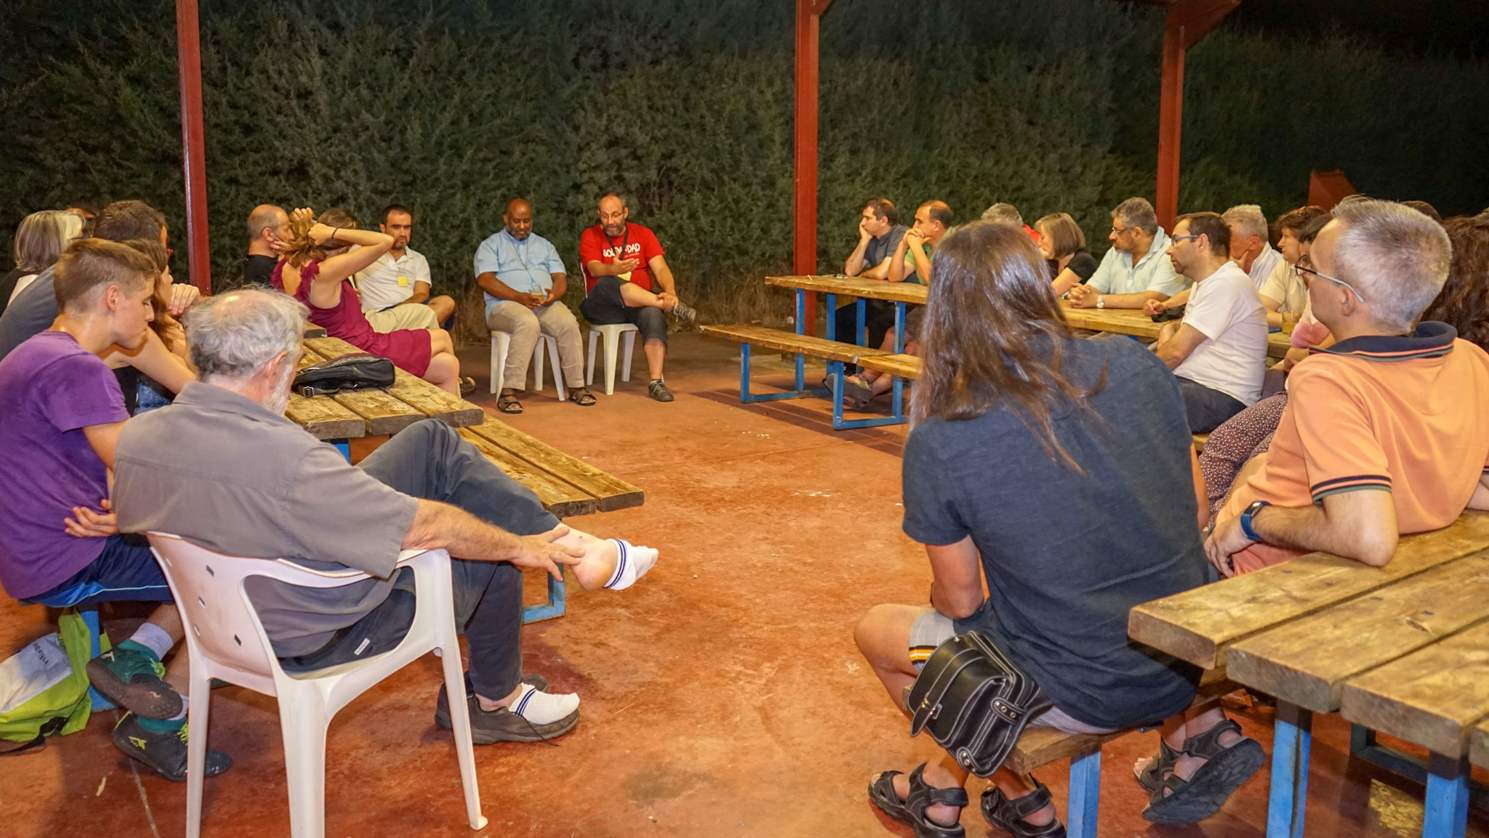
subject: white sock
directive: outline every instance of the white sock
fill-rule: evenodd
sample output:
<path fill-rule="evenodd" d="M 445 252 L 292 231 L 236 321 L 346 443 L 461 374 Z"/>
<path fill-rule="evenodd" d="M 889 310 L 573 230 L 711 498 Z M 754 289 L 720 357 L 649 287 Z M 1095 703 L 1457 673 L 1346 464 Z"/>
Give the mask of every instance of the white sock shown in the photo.
<path fill-rule="evenodd" d="M 643 546 L 634 546 L 624 539 L 607 539 L 617 545 L 618 557 L 615 570 L 610 579 L 603 587 L 614 590 L 622 590 L 628 588 L 651 569 L 659 559 L 659 552 L 655 549 Z"/>
<path fill-rule="evenodd" d="M 146 647 L 155 653 L 156 657 L 163 660 L 173 647 L 174 643 L 167 632 L 162 628 L 152 623 L 147 622 L 140 625 L 129 639 L 129 640 Z"/>
<path fill-rule="evenodd" d="M 517 697 L 508 708 L 514 713 L 521 716 L 536 725 L 549 724 L 556 722 L 570 715 L 578 709 L 580 701 L 575 693 L 559 694 L 545 693 L 528 684 L 522 683 Z"/>

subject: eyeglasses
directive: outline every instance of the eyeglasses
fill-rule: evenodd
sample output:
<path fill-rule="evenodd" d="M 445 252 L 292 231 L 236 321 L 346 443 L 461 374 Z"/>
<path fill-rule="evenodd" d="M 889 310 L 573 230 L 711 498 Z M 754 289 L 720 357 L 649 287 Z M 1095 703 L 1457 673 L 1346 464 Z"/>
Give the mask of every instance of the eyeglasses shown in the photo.
<path fill-rule="evenodd" d="M 1294 266 L 1298 273 L 1304 279 L 1305 285 L 1311 284 L 1310 276 L 1317 277 L 1339 285 L 1350 291 L 1362 304 L 1366 303 L 1364 297 L 1355 287 L 1340 279 L 1317 271 L 1310 266 L 1302 264 L 1301 261 Z"/>
<path fill-rule="evenodd" d="M 1170 240 L 1174 242 L 1179 242 L 1195 240 L 1201 237 L 1202 234 L 1192 234 L 1188 235 L 1171 235 Z"/>
<path fill-rule="evenodd" d="M 1111 235 L 1119 236 L 1127 232 L 1129 228 L 1118 229 L 1113 225 L 1110 230 Z"/>

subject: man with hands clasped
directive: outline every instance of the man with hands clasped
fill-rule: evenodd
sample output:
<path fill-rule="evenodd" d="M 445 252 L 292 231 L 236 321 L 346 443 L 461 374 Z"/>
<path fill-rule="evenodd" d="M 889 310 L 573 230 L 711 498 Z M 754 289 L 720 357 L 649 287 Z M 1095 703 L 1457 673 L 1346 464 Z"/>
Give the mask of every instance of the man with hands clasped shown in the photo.
<path fill-rule="evenodd" d="M 584 406 L 594 406 L 596 398 L 584 384 L 582 346 L 577 319 L 561 301 L 567 287 L 565 266 L 550 241 L 533 233 L 533 208 L 529 201 L 516 197 L 507 203 L 503 216 L 504 227 L 481 243 L 474 257 L 476 280 L 486 296 L 485 320 L 490 329 L 512 334 L 504 372 L 504 383 L 496 405 L 501 412 L 515 414 L 524 411 L 517 394 L 525 389 L 528 367 L 540 333 L 556 338 L 569 401 Z"/>

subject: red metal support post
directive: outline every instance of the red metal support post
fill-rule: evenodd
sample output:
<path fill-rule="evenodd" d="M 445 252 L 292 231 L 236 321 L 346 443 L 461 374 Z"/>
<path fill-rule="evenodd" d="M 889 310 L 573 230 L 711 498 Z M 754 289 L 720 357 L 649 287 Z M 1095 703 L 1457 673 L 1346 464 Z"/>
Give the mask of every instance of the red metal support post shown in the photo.
<path fill-rule="evenodd" d="M 1160 116 L 1155 207 L 1160 224 L 1170 230 L 1177 211 L 1179 183 L 1184 73 L 1187 50 L 1196 44 L 1240 4 L 1240 0 L 1177 0 L 1168 6 L 1162 53 L 1162 73 L 1160 87 Z"/>
<path fill-rule="evenodd" d="M 204 293 L 210 293 L 211 285 L 206 193 L 204 127 L 202 99 L 199 22 L 197 0 L 176 0 L 176 9 L 183 165 L 190 279 Z"/>
<path fill-rule="evenodd" d="M 796 0 L 795 104 L 794 157 L 795 180 L 793 202 L 793 222 L 794 228 L 792 269 L 795 274 L 813 274 L 817 268 L 819 81 L 819 45 L 820 17 L 832 0 Z M 807 334 L 815 334 L 815 295 L 807 295 L 803 330 Z"/>

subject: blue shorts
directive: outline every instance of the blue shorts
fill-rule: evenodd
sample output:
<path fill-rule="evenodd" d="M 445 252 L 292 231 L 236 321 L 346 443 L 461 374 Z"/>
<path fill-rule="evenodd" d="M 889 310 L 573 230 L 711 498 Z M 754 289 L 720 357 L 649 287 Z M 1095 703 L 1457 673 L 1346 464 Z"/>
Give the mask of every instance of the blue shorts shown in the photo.
<path fill-rule="evenodd" d="M 25 601 L 56 607 L 84 607 L 107 601 L 135 601 L 172 602 L 173 598 L 161 568 L 143 537 L 130 535 L 109 536 L 99 557 L 70 578 L 45 593 L 29 598 Z"/>

